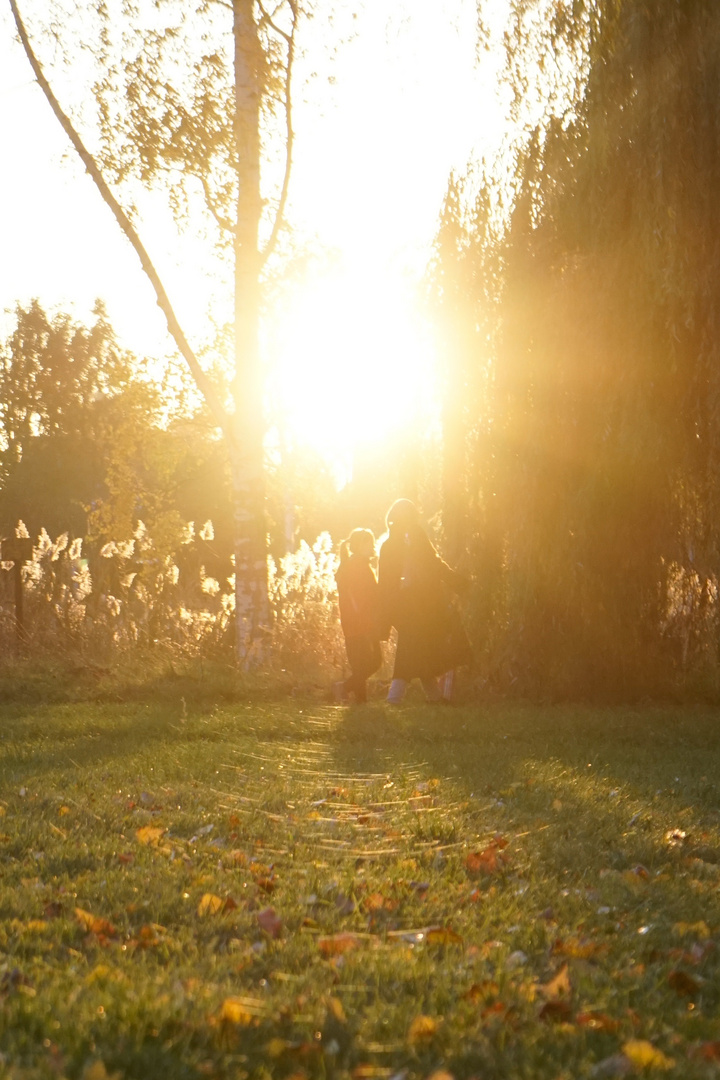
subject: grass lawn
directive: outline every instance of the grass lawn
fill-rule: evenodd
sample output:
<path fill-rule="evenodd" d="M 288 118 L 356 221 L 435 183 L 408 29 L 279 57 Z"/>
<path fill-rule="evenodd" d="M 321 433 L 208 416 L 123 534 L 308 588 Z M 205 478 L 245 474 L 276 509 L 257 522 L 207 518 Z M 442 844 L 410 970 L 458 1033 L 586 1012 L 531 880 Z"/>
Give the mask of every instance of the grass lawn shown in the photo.
<path fill-rule="evenodd" d="M 152 686 L 4 678 L 0 683 L 0 1077 L 99 1080 L 279 1077 L 511 1078 L 549 1080 L 653 1074 L 687 1078 L 718 1076 L 720 1064 L 720 808 L 720 716 L 710 709 L 542 707 L 492 702 L 447 710 L 412 700 L 391 710 L 380 701 L 355 709 L 295 698 L 249 702 L 200 680 L 168 678 Z"/>

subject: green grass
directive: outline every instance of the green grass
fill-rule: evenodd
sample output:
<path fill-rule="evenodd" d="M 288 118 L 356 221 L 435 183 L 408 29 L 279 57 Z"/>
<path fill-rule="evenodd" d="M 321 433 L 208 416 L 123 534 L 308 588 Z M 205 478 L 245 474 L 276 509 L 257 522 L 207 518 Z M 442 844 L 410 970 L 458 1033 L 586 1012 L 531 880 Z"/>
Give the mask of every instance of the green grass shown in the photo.
<path fill-rule="evenodd" d="M 25 675 L 0 681 L 0 1077 L 103 1079 L 289 1077 L 426 1077 L 443 1068 L 455 1076 L 554 1080 L 639 1072 L 642 1055 L 657 1052 L 650 1073 L 687 1078 L 717 1075 L 720 1046 L 720 960 L 713 943 L 720 930 L 720 723 L 714 710 L 674 708 L 611 709 L 484 704 L 443 710 L 412 699 L 402 707 L 339 708 L 311 698 L 251 701 L 210 679 L 168 678 L 146 687 L 101 675 L 82 682 Z"/>

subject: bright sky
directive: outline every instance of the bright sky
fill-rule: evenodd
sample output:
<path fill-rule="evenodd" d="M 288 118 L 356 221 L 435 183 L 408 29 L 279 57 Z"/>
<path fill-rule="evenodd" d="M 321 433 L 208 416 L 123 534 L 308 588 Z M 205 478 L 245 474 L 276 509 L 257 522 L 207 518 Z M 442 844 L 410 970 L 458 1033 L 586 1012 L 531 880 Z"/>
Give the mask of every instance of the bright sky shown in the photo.
<path fill-rule="evenodd" d="M 304 297 L 289 304 L 287 342 L 312 329 L 306 310 L 327 311 L 330 297 L 337 318 L 326 332 L 328 357 L 342 350 L 342 321 L 357 310 L 379 314 L 374 341 L 389 335 L 417 354 L 425 337 L 410 296 L 425 267 L 450 169 L 463 166 L 472 152 L 499 139 L 503 121 L 497 97 L 497 58 L 485 53 L 477 63 L 475 0 L 368 0 L 355 6 L 354 37 L 339 44 L 330 68 L 311 83 L 295 111 L 297 142 L 292 188 L 292 220 L 302 236 L 334 254 L 332 281 L 313 281 Z M 50 309 L 72 310 L 83 319 L 98 295 L 106 301 L 111 321 L 124 342 L 138 353 L 161 353 L 168 347 L 154 297 L 135 256 L 74 154 L 33 78 L 20 44 L 15 41 L 9 8 L 0 7 L 0 142 L 5 160 L 0 179 L 0 312 L 36 295 Z M 205 314 L 212 301 L 212 283 L 198 275 L 195 250 L 173 244 L 171 225 L 159 215 L 147 244 L 166 278 L 169 293 L 196 344 L 201 337 Z M 301 362 L 310 362 L 310 344 L 300 347 Z M 374 334 L 366 331 L 365 344 L 370 348 Z M 505 0 L 491 0 L 498 11 Z M 347 284 L 338 294 L 338 280 Z"/>

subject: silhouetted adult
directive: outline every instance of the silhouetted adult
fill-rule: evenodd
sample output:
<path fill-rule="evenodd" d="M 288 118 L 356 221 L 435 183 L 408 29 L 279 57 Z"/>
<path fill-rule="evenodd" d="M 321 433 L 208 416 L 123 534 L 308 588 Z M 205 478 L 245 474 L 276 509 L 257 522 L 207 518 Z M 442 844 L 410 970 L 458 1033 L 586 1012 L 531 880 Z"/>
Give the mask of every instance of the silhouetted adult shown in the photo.
<path fill-rule="evenodd" d="M 470 661 L 470 647 L 457 613 L 451 604 L 450 593 L 462 589 L 463 579 L 442 560 L 423 528 L 417 508 L 409 499 L 399 499 L 391 506 L 386 516 L 388 534 L 380 549 L 378 575 L 383 632 L 388 633 L 391 625 L 397 630 L 397 645 L 392 682 L 387 697 L 388 703 L 400 703 L 411 679 L 419 678 L 429 701 L 450 700 L 454 668 Z"/>

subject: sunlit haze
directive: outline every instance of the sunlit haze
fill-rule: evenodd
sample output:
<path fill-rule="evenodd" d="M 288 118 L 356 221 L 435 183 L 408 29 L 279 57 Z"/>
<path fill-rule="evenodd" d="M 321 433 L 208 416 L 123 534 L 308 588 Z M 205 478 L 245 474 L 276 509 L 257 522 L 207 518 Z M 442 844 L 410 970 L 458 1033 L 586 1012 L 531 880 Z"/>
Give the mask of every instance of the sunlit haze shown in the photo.
<path fill-rule="evenodd" d="M 434 354 L 431 334 L 417 299 L 450 170 L 499 136 L 502 120 L 495 92 L 496 57 L 487 53 L 478 63 L 475 0 L 441 0 L 424 6 L 398 0 L 360 4 L 344 12 L 353 32 L 320 56 L 306 55 L 295 113 L 296 147 L 289 211 L 293 249 L 329 252 L 339 270 L 331 275 L 294 276 L 293 292 L 284 291 L 280 309 L 270 312 L 265 330 L 271 422 L 286 424 L 291 439 L 307 442 L 331 457 L 366 439 L 379 439 L 399 424 L 425 425 L 432 415 Z M 0 271 L 0 310 L 36 296 L 50 309 L 69 310 L 85 319 L 97 295 L 106 301 L 111 321 L 123 342 L 142 357 L 172 352 L 150 285 L 88 177 L 75 159 L 31 74 L 6 12 L 0 15 L 0 135 L 14 162 L 0 177 L 0 232 L 4 254 Z M 195 347 L 209 339 L 208 327 L 228 317 L 228 278 L 195 238 L 177 239 L 166 204 L 149 214 L 140 230 Z"/>
<path fill-rule="evenodd" d="M 391 278 L 348 275 L 319 280 L 298 291 L 279 315 L 271 342 L 272 372 L 270 387 L 272 407 L 277 422 L 283 425 L 292 438 L 326 454 L 350 455 L 356 447 L 385 439 L 392 431 L 412 426 L 423 429 L 434 419 L 434 354 L 431 329 L 411 294 Z"/>

